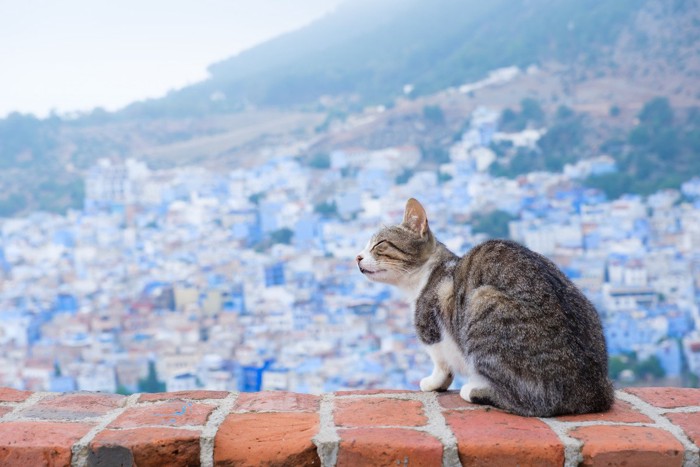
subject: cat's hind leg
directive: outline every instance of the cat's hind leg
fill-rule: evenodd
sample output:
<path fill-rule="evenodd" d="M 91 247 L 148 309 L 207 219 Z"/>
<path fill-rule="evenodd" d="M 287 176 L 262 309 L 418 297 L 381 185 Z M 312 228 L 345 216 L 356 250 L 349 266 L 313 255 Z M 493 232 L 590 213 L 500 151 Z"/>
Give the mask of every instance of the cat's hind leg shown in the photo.
<path fill-rule="evenodd" d="M 440 343 L 430 345 L 425 347 L 428 352 L 434 365 L 432 374 L 420 380 L 420 389 L 425 392 L 434 391 L 444 391 L 448 389 L 453 380 L 454 376 L 445 358 L 443 357 Z"/>
<path fill-rule="evenodd" d="M 565 370 L 559 363 L 559 357 L 553 348 L 565 348 L 564 344 L 559 343 L 558 329 L 550 326 L 541 317 L 541 310 L 514 298 L 492 286 L 480 286 L 470 295 L 467 327 L 463 327 L 461 338 L 466 344 L 469 361 L 469 376 L 476 374 L 486 382 L 489 392 L 478 380 L 469 383 L 473 386 L 465 389 L 459 394 L 466 399 L 476 403 L 489 399 L 489 404 L 515 414 L 527 416 L 549 416 L 554 413 L 561 397 L 561 392 L 551 391 L 551 381 L 556 381 Z"/>
<path fill-rule="evenodd" d="M 488 381 L 482 376 L 477 373 L 472 372 L 467 383 L 463 385 L 460 391 L 460 397 L 468 402 L 479 404 L 493 405 L 494 395 L 491 387 Z"/>

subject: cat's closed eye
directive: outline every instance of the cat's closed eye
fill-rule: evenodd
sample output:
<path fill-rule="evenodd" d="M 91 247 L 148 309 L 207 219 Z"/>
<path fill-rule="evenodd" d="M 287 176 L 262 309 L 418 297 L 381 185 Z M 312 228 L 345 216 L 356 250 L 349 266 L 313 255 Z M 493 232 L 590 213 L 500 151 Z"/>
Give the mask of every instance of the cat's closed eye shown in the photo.
<path fill-rule="evenodd" d="M 375 245 L 375 246 L 372 252 L 377 257 L 382 257 L 387 259 L 401 261 L 404 255 L 398 248 L 391 243 L 387 241 L 383 241 Z"/>
<path fill-rule="evenodd" d="M 386 240 L 379 240 L 381 241 L 377 241 L 373 246 L 370 251 L 374 252 L 376 250 L 380 250 L 385 248 L 386 244 Z"/>
<path fill-rule="evenodd" d="M 386 243 L 378 243 L 373 250 L 374 253 L 382 254 L 382 253 L 386 252 L 388 247 Z"/>

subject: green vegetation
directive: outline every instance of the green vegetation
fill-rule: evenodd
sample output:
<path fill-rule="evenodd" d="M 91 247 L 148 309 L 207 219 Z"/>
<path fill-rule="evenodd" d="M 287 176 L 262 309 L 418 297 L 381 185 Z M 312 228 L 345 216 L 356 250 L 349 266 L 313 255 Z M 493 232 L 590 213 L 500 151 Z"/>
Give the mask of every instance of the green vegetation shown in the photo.
<path fill-rule="evenodd" d="M 659 97 L 647 102 L 638 115 L 639 123 L 625 135 L 615 135 L 602 144 L 597 152 L 611 155 L 616 160 L 619 171 L 590 177 L 584 182 L 586 186 L 603 190 L 610 199 L 614 199 L 626 193 L 649 194 L 664 188 L 677 188 L 691 176 L 700 174 L 700 158 L 696 157 L 700 150 L 700 109 L 692 109 L 683 117 L 678 116 L 671 107 L 667 98 Z M 512 147 L 509 143 L 492 144 L 492 148 L 499 158 L 489 169 L 492 175 L 512 177 L 538 170 L 561 171 L 565 164 L 574 162 L 593 152 L 587 142 L 589 126 L 583 116 L 564 106 L 560 106 L 554 115 L 548 118 L 540 113 L 536 104 L 523 101 L 520 113 L 507 109 L 501 114 L 501 125 L 511 131 L 518 131 L 540 118 L 544 120 L 548 129 L 538 142 L 536 150 Z M 619 109 L 615 111 L 611 108 L 611 113 L 619 113 Z"/>
<path fill-rule="evenodd" d="M 438 172 L 438 183 L 441 184 L 445 183 L 453 179 L 453 176 L 448 173 L 440 172 Z"/>
<path fill-rule="evenodd" d="M 643 3 L 636 0 L 618 0 L 614 2 L 596 2 L 533 0 L 527 2 L 460 0 L 436 0 L 430 3 L 416 0 L 377 2 L 361 0 L 344 4 L 333 13 L 307 27 L 272 40 L 211 66 L 209 80 L 169 93 L 167 97 L 133 104 L 123 111 L 124 115 L 148 118 L 238 111 L 248 103 L 279 106 L 315 105 L 321 96 L 345 96 L 348 102 L 383 104 L 401 94 L 404 84 L 414 84 L 414 95 L 422 95 L 483 78 L 488 72 L 497 68 L 514 65 L 522 67 L 553 60 L 566 64 L 583 62 L 594 66 L 602 48 L 611 45 L 624 25 Z M 210 96 L 217 92 L 225 93 L 227 99 L 211 101 Z"/>
<path fill-rule="evenodd" d="M 127 396 L 132 394 L 128 389 L 127 387 L 122 384 L 118 384 L 117 386 L 116 393 L 122 395 Z"/>
<path fill-rule="evenodd" d="M 308 164 L 311 167 L 319 169 L 326 169 L 330 168 L 330 155 L 323 153 L 318 153 L 310 157 Z"/>
<path fill-rule="evenodd" d="M 3 187 L 3 191 L 0 195 L 0 217 L 9 217 L 30 209 L 37 209 L 60 213 L 71 207 L 76 208 L 83 206 L 84 189 L 81 177 L 77 173 L 68 172 L 56 156 L 59 146 L 59 130 L 62 122 L 55 116 L 42 120 L 30 115 L 13 113 L 4 119 L 0 119 L 0 183 Z"/>
<path fill-rule="evenodd" d="M 264 200 L 266 193 L 262 192 L 258 192 L 253 194 L 248 197 L 248 199 L 252 204 L 259 205 L 260 201 Z"/>
<path fill-rule="evenodd" d="M 582 120 L 582 116 L 577 114 L 567 107 L 561 106 L 557 111 L 555 118 L 554 123 L 537 143 L 542 153 L 541 167 L 550 171 L 558 171 L 562 170 L 565 164 L 573 162 L 580 158 L 584 150 L 583 146 L 585 129 Z"/>
<path fill-rule="evenodd" d="M 509 213 L 501 210 L 495 210 L 487 213 L 474 216 L 471 223 L 472 231 L 476 233 L 483 233 L 487 235 L 491 238 L 508 238 L 509 234 L 508 223 L 516 218 Z"/>
<path fill-rule="evenodd" d="M 545 113 L 537 100 L 531 98 L 527 98 L 522 100 L 520 104 L 521 108 L 520 113 L 509 108 L 504 109 L 500 118 L 500 127 L 502 131 L 509 132 L 515 132 L 524 130 L 529 125 L 535 127 L 539 127 L 543 125 L 545 120 Z"/>
<path fill-rule="evenodd" d="M 166 388 L 166 384 L 158 380 L 156 367 L 154 361 L 150 360 L 148 366 L 148 372 L 147 377 L 143 379 L 139 379 L 138 386 L 138 391 L 146 393 L 164 392 Z"/>
<path fill-rule="evenodd" d="M 644 360 L 640 361 L 635 351 L 627 354 L 613 356 L 609 357 L 609 367 L 608 372 L 611 379 L 615 380 L 619 379 L 623 371 L 627 370 L 631 370 L 634 375 L 637 379 L 647 380 L 663 378 L 665 373 L 658 358 L 653 355 Z"/>
<path fill-rule="evenodd" d="M 584 124 L 583 116 L 564 106 L 560 106 L 552 117 L 548 119 L 538 102 L 531 99 L 526 99 L 521 102 L 521 112 L 516 112 L 507 108 L 501 115 L 501 126 L 507 131 L 521 131 L 528 126 L 539 127 L 546 125 L 549 119 L 547 132 L 539 139 L 536 151 L 521 147 L 517 149 L 509 143 L 494 144 L 490 146 L 499 157 L 497 162 L 490 167 L 490 173 L 495 176 L 515 177 L 519 175 L 534 171 L 561 171 L 566 163 L 576 162 L 585 152 L 584 141 L 587 129 Z"/>
<path fill-rule="evenodd" d="M 424 119 L 432 124 L 441 125 L 445 123 L 445 117 L 443 112 L 440 106 L 436 105 L 427 105 L 423 107 L 423 115 Z"/>
<path fill-rule="evenodd" d="M 314 208 L 314 212 L 319 213 L 323 217 L 329 218 L 337 216 L 337 205 L 335 201 L 330 202 L 324 202 L 317 204 Z"/>
<path fill-rule="evenodd" d="M 34 197 L 41 209 L 51 212 L 60 213 L 64 212 L 66 207 L 82 207 L 85 194 L 84 189 L 84 183 L 82 179 L 75 179 L 64 181 L 53 180 L 49 179 L 38 184 L 38 191 L 34 193 Z"/>
<path fill-rule="evenodd" d="M 405 185 L 410 179 L 414 174 L 414 171 L 411 169 L 405 168 L 400 174 L 396 176 L 395 181 L 396 185 Z"/>
<path fill-rule="evenodd" d="M 0 217 L 9 217 L 15 214 L 24 210 L 28 205 L 26 197 L 20 194 L 16 193 L 10 193 L 6 195 L 6 197 L 0 200 Z"/>
<path fill-rule="evenodd" d="M 47 161 L 45 155 L 57 147 L 56 137 L 59 121 L 52 119 L 41 120 L 31 115 L 25 115 L 17 113 L 12 113 L 7 118 L 0 120 L 0 168 L 4 169 L 20 167 L 31 167 Z"/>
<path fill-rule="evenodd" d="M 700 150 L 700 109 L 695 108 L 688 111 L 684 118 L 676 115 L 667 98 L 657 97 L 646 103 L 638 115 L 639 124 L 629 131 L 626 139 L 612 138 L 602 146 L 616 159 L 620 172 L 590 177 L 586 181 L 586 185 L 603 190 L 609 198 L 614 198 L 626 193 L 636 193 L 646 195 L 665 188 L 678 188 L 682 182 L 695 175 L 700 174 L 700 158 L 696 157 Z"/>
<path fill-rule="evenodd" d="M 273 244 L 290 244 L 295 232 L 288 228 L 283 228 L 274 231 L 270 233 L 270 238 Z"/>
<path fill-rule="evenodd" d="M 533 167 L 538 164 L 537 160 L 539 156 L 537 152 L 522 148 L 517 148 L 511 158 L 507 163 L 502 162 L 496 162 L 489 167 L 489 171 L 492 175 L 511 178 L 536 170 Z"/>
<path fill-rule="evenodd" d="M 435 145 L 430 146 L 421 146 L 420 148 L 422 159 L 423 161 L 437 164 L 450 163 L 450 158 L 449 153 L 447 149 L 441 146 Z"/>

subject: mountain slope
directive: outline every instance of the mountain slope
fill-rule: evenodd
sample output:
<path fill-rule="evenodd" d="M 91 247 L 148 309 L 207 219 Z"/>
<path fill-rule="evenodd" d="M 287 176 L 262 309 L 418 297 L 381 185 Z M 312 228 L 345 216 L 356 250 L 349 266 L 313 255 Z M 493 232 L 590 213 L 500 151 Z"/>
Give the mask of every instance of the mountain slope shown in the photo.
<path fill-rule="evenodd" d="M 303 29 L 282 36 L 210 67 L 211 79 L 171 94 L 167 98 L 131 106 L 127 112 L 158 114 L 161 107 L 171 112 L 180 109 L 185 112 L 232 111 L 249 104 L 281 106 L 308 104 L 323 95 L 350 96 L 365 102 L 382 102 L 400 93 L 404 84 L 412 83 L 418 93 L 426 93 L 479 78 L 491 69 L 512 65 L 522 66 L 554 60 L 565 63 L 579 61 L 593 63 L 601 50 L 612 45 L 621 31 L 644 2 L 636 0 L 618 0 L 611 2 L 588 0 L 492 0 L 488 2 L 473 0 L 386 0 L 382 1 L 356 0 L 342 5 L 338 10 Z M 227 98 L 211 101 L 212 94 Z"/>

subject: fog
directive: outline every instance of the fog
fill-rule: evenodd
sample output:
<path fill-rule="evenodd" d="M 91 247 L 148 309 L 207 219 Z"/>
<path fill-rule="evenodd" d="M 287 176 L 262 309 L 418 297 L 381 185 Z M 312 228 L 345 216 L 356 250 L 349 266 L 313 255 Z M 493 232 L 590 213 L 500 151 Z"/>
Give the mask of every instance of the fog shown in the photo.
<path fill-rule="evenodd" d="M 300 28 L 336 7 L 340 0 L 302 0 L 287 2 L 279 0 L 243 1 L 208 0 L 204 2 L 155 0 L 147 2 L 128 0 L 120 2 L 91 2 L 87 0 L 71 0 L 57 2 L 29 1 L 0 1 L 0 61 L 3 71 L 0 77 L 0 117 L 13 111 L 30 112 L 43 117 L 53 109 L 59 112 L 91 109 L 98 106 L 113 110 L 139 99 L 162 96 L 166 91 L 207 78 L 206 67 L 213 62 L 221 60 L 284 32 Z"/>

